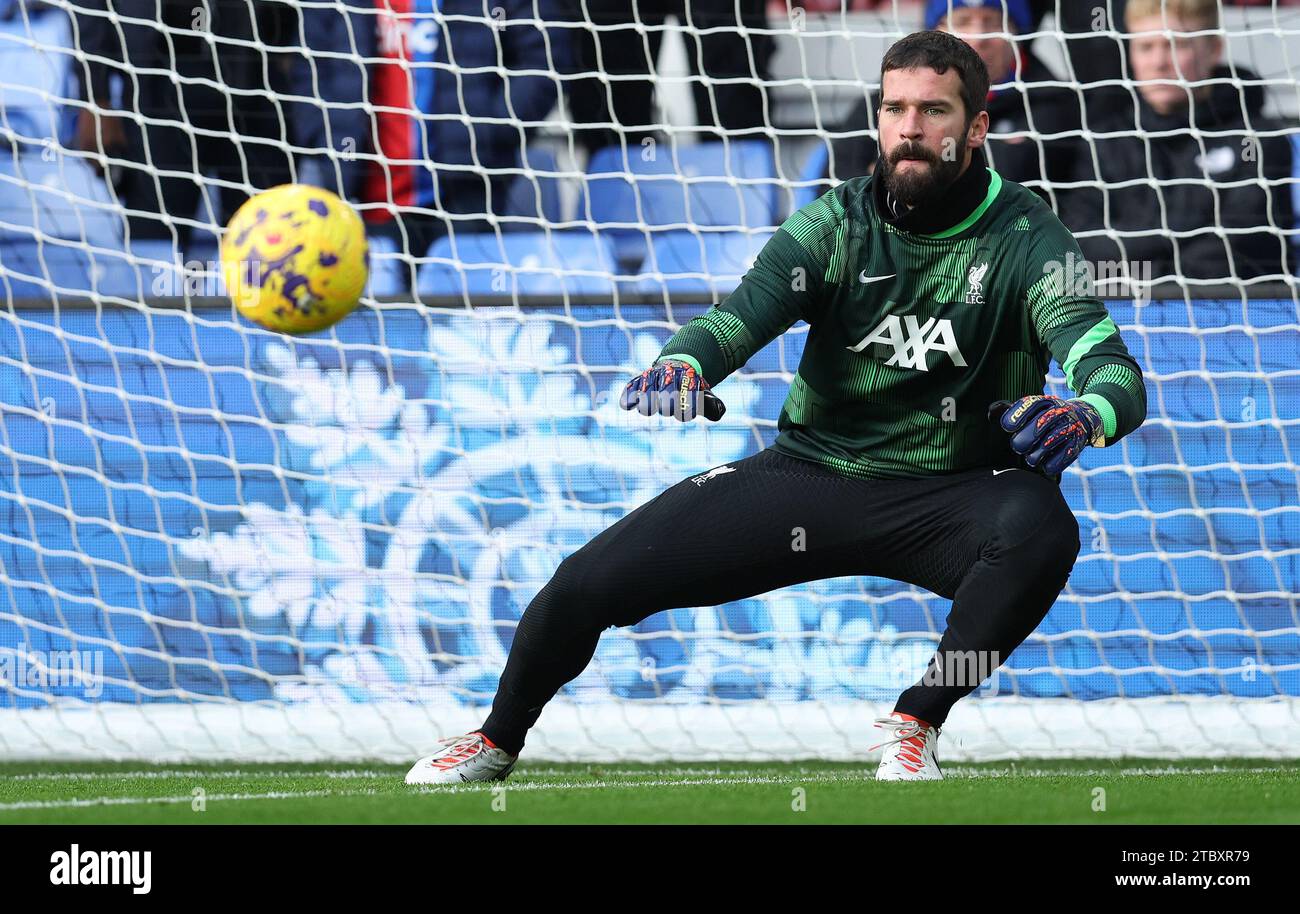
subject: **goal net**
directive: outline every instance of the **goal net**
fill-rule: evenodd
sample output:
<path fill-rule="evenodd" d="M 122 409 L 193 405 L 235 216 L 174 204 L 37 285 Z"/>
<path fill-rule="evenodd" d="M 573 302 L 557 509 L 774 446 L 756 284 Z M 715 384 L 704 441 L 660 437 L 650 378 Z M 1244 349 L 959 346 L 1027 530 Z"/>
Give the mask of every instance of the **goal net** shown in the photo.
<path fill-rule="evenodd" d="M 584 3 L 248 2 L 125 3 L 0 0 L 0 744 L 0 757 L 193 759 L 414 758 L 486 717 L 520 615 L 566 555 L 671 484 L 768 446 L 809 330 L 800 322 L 724 383 L 722 422 L 682 424 L 620 411 L 617 396 L 677 328 L 727 294 L 784 217 L 839 181 L 837 143 L 874 132 L 850 118 L 877 88 L 883 49 L 922 24 L 922 3 L 723 3 L 724 12 L 669 15 L 633 1 L 622 23 Z M 1148 421 L 1114 448 L 1088 450 L 1061 482 L 1081 527 L 1082 550 L 1068 585 L 1038 630 L 949 718 L 946 758 L 1296 755 L 1300 750 L 1300 304 L 1284 270 L 1249 270 L 1233 258 L 1222 273 L 1140 268 L 1108 308 L 1146 374 Z M 873 721 L 922 673 L 944 627 L 949 601 L 895 581 L 853 576 L 798 586 L 723 605 L 673 610 L 603 634 L 593 664 L 554 699 L 529 741 L 530 757 L 558 759 L 866 758 Z M 214 246 L 232 199 L 285 180 L 341 189 L 367 219 L 372 284 L 358 311 L 325 333 L 289 339 L 243 321 L 222 294 Z M 1295 242 L 1292 169 L 1216 172 L 1216 138 L 1293 141 L 1300 8 L 1276 4 L 1222 9 L 1223 64 L 1199 83 L 1238 99 L 1245 129 L 1186 126 L 1206 164 L 1199 178 L 1165 181 L 1160 161 L 1110 198 L 1160 189 L 1161 218 L 1143 229 L 1108 222 L 1091 234 L 1115 240 L 1121 257 L 1155 237 L 1176 249 L 1198 236 L 1168 216 L 1190 194 L 1260 187 L 1271 202 L 1249 226 L 1228 219 L 1202 227 L 1223 246 L 1254 230 L 1284 249 Z M 1069 49 L 1081 36 L 1053 13 L 1002 37 L 1039 58 L 1091 119 L 1101 88 L 1137 98 L 1132 73 L 1081 77 Z M 993 123 L 993 158 L 1020 145 L 1045 169 L 1055 141 L 1074 140 L 1100 165 L 1109 139 L 1180 135 L 1135 123 L 1115 132 L 1092 123 L 1045 133 L 1029 108 L 1027 125 Z M 1118 46 L 1123 20 L 1102 19 L 1087 37 Z M 1072 188 L 1046 170 L 1035 185 L 1050 199 Z M 1053 363 L 1047 392 L 1070 395 Z M 1108 189 L 1101 173 L 1073 189 Z"/>

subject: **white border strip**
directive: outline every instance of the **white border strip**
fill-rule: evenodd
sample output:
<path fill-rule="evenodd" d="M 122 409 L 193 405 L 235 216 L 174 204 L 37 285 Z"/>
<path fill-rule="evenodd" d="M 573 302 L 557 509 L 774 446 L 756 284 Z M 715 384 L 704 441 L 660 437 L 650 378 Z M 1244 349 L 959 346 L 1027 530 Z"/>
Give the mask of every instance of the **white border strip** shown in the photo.
<path fill-rule="evenodd" d="M 449 705 L 383 704 L 290 705 L 107 705 L 0 711 L 0 760 L 292 761 L 361 760 L 408 762 L 437 748 L 435 739 L 471 731 L 481 724 L 488 709 Z M 1027 758 L 1224 758 L 1235 757 L 1300 758 L 1300 699 L 1251 699 L 1191 697 L 1176 699 L 1098 700 L 992 698 L 961 701 L 942 730 L 940 758 L 953 761 L 982 761 Z M 882 740 L 872 721 L 891 707 L 867 702 L 748 703 L 732 705 L 678 705 L 629 701 L 578 705 L 558 701 L 547 708 L 525 747 L 528 761 L 760 761 L 813 759 L 855 761 L 877 756 L 870 748 Z"/>

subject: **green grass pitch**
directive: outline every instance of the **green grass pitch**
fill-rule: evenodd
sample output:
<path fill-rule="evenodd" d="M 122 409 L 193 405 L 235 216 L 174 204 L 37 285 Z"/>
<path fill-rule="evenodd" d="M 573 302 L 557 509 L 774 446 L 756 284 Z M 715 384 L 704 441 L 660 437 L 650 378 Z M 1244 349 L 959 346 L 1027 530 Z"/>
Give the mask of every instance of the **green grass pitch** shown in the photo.
<path fill-rule="evenodd" d="M 506 783 L 410 788 L 403 784 L 405 764 L 245 764 L 152 765 L 145 763 L 0 763 L 0 824 L 271 823 L 787 823 L 971 823 L 1062 823 L 1125 824 L 1300 823 L 1300 778 L 1293 763 L 1274 760 L 1110 760 L 1033 761 L 945 765 L 946 781 L 926 783 L 877 783 L 873 765 L 861 763 L 521 764 Z"/>

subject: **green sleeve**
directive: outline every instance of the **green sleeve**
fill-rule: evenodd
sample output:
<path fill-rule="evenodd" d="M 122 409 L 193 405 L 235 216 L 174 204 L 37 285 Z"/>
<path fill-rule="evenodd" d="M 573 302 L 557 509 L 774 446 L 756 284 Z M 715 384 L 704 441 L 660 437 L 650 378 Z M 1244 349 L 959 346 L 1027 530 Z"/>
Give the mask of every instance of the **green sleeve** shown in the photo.
<path fill-rule="evenodd" d="M 1139 427 L 1146 418 L 1147 399 L 1140 366 L 1126 348 L 1118 328 L 1095 293 L 1077 240 L 1045 205 L 1036 231 L 1032 232 L 1026 271 L 1026 302 L 1036 336 L 1062 367 L 1070 390 L 1096 407 L 1103 418 L 1106 446 Z"/>
<path fill-rule="evenodd" d="M 844 233 L 844 210 L 833 190 L 790 216 L 767 242 L 737 288 L 720 303 L 681 327 L 664 346 L 658 358 L 675 357 L 691 363 L 711 386 L 715 385 L 746 363 L 750 357 L 801 319 L 812 324 L 816 319 L 827 274 L 834 252 L 841 247 Z"/>

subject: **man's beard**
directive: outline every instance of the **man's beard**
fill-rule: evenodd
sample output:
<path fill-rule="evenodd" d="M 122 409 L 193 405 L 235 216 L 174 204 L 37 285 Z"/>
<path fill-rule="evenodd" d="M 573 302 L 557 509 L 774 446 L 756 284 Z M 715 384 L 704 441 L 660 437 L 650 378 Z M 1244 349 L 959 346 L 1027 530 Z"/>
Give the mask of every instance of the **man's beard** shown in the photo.
<path fill-rule="evenodd" d="M 918 143 L 905 142 L 899 144 L 892 152 L 881 160 L 881 173 L 887 191 L 896 199 L 909 208 L 915 208 L 940 196 L 958 177 L 963 163 L 957 159 L 946 161 Z M 929 169 L 910 169 L 904 173 L 897 172 L 898 161 L 904 158 L 921 159 L 929 163 Z"/>

